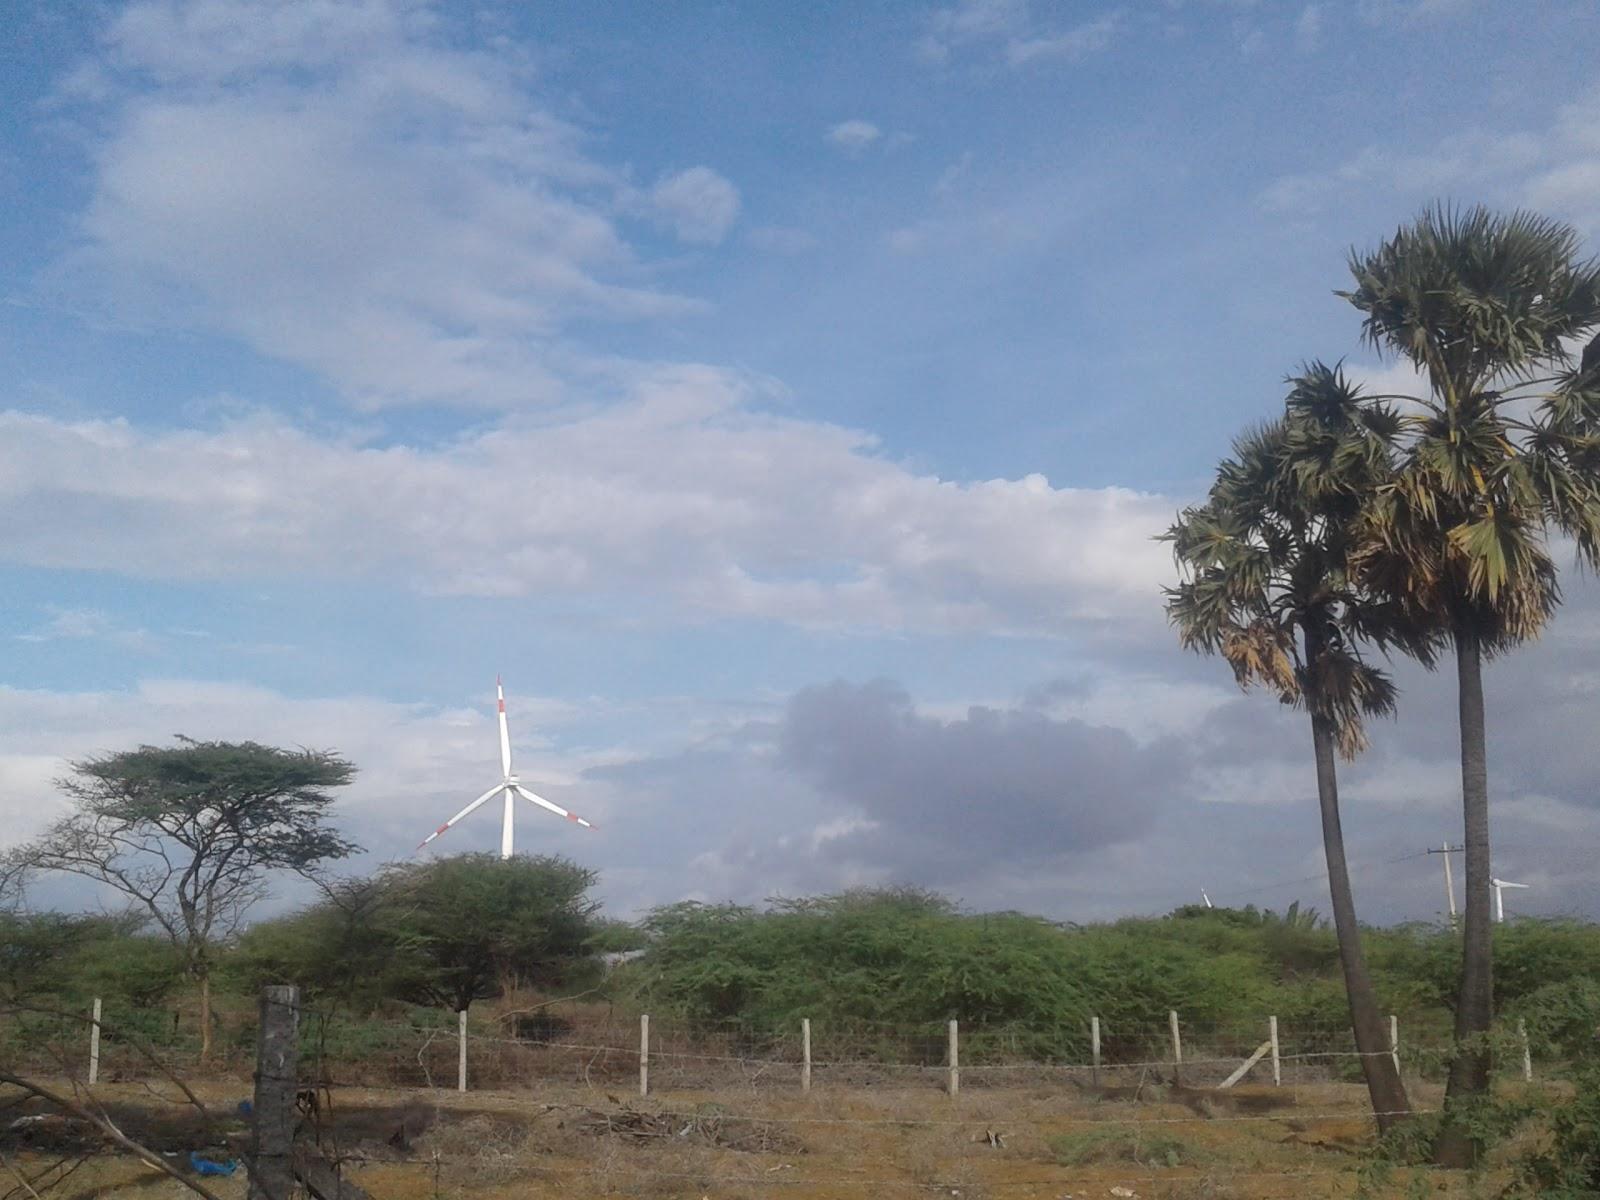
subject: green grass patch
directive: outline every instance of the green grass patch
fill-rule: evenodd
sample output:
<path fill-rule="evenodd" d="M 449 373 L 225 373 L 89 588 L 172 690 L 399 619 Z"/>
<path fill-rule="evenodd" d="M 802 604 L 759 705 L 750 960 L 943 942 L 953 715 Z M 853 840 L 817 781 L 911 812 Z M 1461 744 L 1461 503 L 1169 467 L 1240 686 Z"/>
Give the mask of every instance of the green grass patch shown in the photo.
<path fill-rule="evenodd" d="M 1064 1166 L 1082 1166 L 1113 1163 L 1129 1163 L 1144 1167 L 1174 1168 L 1199 1164 L 1205 1156 L 1192 1145 L 1169 1134 L 1144 1130 L 1131 1125 L 1110 1125 L 1106 1127 L 1053 1136 L 1048 1143 L 1057 1164 Z"/>

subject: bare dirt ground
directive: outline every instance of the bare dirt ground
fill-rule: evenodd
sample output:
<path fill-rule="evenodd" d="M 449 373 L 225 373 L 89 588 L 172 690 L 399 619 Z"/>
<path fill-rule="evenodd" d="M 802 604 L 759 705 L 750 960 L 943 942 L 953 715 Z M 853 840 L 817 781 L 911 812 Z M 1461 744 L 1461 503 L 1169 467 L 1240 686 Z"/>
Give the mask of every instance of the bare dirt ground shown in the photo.
<path fill-rule="evenodd" d="M 473 1092 L 335 1088 L 308 1130 L 372 1196 L 406 1200 L 460 1196 L 491 1200 L 531 1197 L 787 1197 L 796 1200 L 929 1196 L 1063 1200 L 1067 1197 L 1274 1198 L 1353 1195 L 1372 1137 L 1363 1088 L 1342 1084 L 1242 1088 L 1225 1094 L 1151 1087 L 1136 1098 L 1057 1086 L 973 1088 L 954 1101 L 931 1087 L 856 1089 L 821 1087 L 806 1095 L 751 1090 L 673 1091 L 645 1098 L 573 1084 L 544 1084 L 518 1091 Z M 0 1132 L 0 1196 L 26 1197 L 13 1171 L 36 1172 L 59 1157 L 88 1157 L 49 1197 L 179 1197 L 183 1190 L 140 1162 L 103 1151 L 93 1136 L 67 1122 L 34 1121 Z M 249 1084 L 211 1081 L 195 1088 L 218 1119 L 213 1127 L 161 1084 L 116 1083 L 94 1093 L 125 1132 L 182 1166 L 193 1149 L 224 1159 L 246 1134 L 236 1108 Z M 1493 1195 L 1496 1179 L 1401 1170 L 1375 1187 L 1374 1195 Z M 243 1173 L 204 1181 L 225 1198 L 246 1194 Z M 1436 1104 L 1438 1096 L 1422 1084 L 1412 1093 L 1420 1106 Z"/>

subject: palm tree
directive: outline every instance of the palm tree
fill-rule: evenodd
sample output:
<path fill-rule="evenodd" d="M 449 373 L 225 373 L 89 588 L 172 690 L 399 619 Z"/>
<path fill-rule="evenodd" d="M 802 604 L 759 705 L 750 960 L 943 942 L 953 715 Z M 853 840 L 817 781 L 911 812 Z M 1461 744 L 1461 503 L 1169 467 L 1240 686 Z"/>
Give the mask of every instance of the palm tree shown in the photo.
<path fill-rule="evenodd" d="M 1479 207 L 1463 212 L 1435 207 L 1370 253 L 1351 253 L 1356 287 L 1343 295 L 1365 314 L 1364 340 L 1406 358 L 1426 378 L 1428 393 L 1406 404 L 1408 444 L 1401 468 L 1368 510 L 1374 555 L 1361 567 L 1368 583 L 1453 644 L 1458 678 L 1466 878 L 1462 970 L 1455 1020 L 1455 1049 L 1447 1089 L 1447 1113 L 1488 1088 L 1490 1063 L 1487 1038 L 1492 1016 L 1491 875 L 1482 663 L 1538 635 L 1560 600 L 1557 574 L 1546 548 L 1546 529 L 1552 524 L 1571 534 L 1590 563 L 1600 562 L 1600 513 L 1595 490 L 1596 370 L 1574 369 L 1565 343 L 1600 325 L 1600 265 L 1577 260 L 1579 238 L 1569 226 L 1522 211 L 1501 216 Z M 1468 1165 L 1477 1154 L 1463 1121 L 1448 1119 L 1434 1154 L 1441 1165 Z"/>
<path fill-rule="evenodd" d="M 1166 535 L 1185 578 L 1168 592 L 1167 611 L 1185 647 L 1224 656 L 1242 687 L 1260 684 L 1309 713 L 1332 911 L 1357 1048 L 1380 1132 L 1410 1114 L 1409 1100 L 1392 1059 L 1363 951 L 1346 861 L 1337 790 L 1336 756 L 1353 757 L 1365 746 L 1364 718 L 1393 712 L 1396 692 L 1385 674 L 1363 659 L 1361 646 L 1398 644 L 1425 659 L 1430 647 L 1396 621 L 1396 606 L 1374 603 L 1351 576 L 1350 563 L 1363 504 L 1391 475 L 1392 447 L 1400 422 L 1392 408 L 1365 401 L 1339 370 L 1314 363 L 1291 383 L 1284 417 L 1237 440 L 1232 457 L 1221 464 L 1206 504 L 1185 510 Z"/>

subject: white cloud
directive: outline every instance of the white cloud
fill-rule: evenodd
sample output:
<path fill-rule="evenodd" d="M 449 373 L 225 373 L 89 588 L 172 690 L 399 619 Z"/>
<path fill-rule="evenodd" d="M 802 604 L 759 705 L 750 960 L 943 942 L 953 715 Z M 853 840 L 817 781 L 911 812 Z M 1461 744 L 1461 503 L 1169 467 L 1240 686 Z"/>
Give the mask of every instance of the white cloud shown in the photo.
<path fill-rule="evenodd" d="M 1106 49 L 1121 28 L 1121 13 L 1115 10 L 1066 29 L 1039 24 L 1026 0 L 959 0 L 958 4 L 936 10 L 929 19 L 927 31 L 914 46 L 920 58 L 933 63 L 945 63 L 957 49 L 972 47 L 998 53 L 1008 65 L 1019 66 L 1048 60 L 1075 61 Z"/>
<path fill-rule="evenodd" d="M 108 614 L 98 609 L 79 608 L 51 608 L 49 619 L 33 630 L 14 635 L 17 640 L 33 643 L 45 643 L 59 641 L 103 641 L 132 652 L 150 652 L 158 642 L 147 630 L 124 627 Z"/>
<path fill-rule="evenodd" d="M 627 321 L 703 311 L 703 305 L 655 288 L 615 222 L 619 213 L 667 220 L 687 240 L 718 241 L 738 211 L 737 191 L 703 166 L 664 179 L 643 213 L 626 174 L 589 158 L 581 130 L 551 114 L 513 53 L 461 51 L 433 30 L 428 7 L 399 0 L 296 5 L 235 0 L 149 0 L 129 6 L 111 27 L 90 88 L 80 70 L 61 96 L 92 130 L 92 192 L 73 247 L 42 285 L 69 302 L 124 322 L 221 332 L 271 356 L 308 367 L 362 404 L 426 401 L 506 406 L 560 400 L 570 379 L 593 360 L 566 333 L 577 321 Z"/>
<path fill-rule="evenodd" d="M 1477 7 L 1479 0 L 1359 0 L 1357 10 L 1362 19 L 1373 25 L 1407 26 L 1430 20 L 1462 15 Z"/>
<path fill-rule="evenodd" d="M 881 138 L 881 129 L 876 125 L 863 119 L 850 119 L 834 125 L 825 136 L 829 142 L 848 153 L 859 154 Z"/>
<path fill-rule="evenodd" d="M 1075 61 L 1106 49 L 1120 28 L 1120 16 L 1111 14 L 1062 32 L 1015 38 L 1008 42 L 1006 51 L 1007 61 L 1017 65 L 1050 59 Z"/>
<path fill-rule="evenodd" d="M 160 80 L 216 83 L 252 75 L 263 69 L 295 69 L 320 67 L 395 48 L 431 25 L 426 5 L 412 0 L 348 0 L 342 3 L 284 3 L 268 0 L 146 0 L 128 6 L 114 18 L 105 39 L 120 62 L 141 70 Z"/>
<path fill-rule="evenodd" d="M 1558 109 L 1548 127 L 1537 130 L 1468 129 L 1422 152 L 1377 145 L 1370 145 L 1333 168 L 1279 177 L 1262 192 L 1258 200 L 1267 209 L 1300 217 L 1341 206 L 1356 192 L 1397 195 L 1416 205 L 1470 189 L 1492 203 L 1528 206 L 1571 221 L 1587 232 L 1600 235 L 1600 135 L 1600 88 Z"/>
<path fill-rule="evenodd" d="M 738 217 L 740 206 L 739 192 L 731 182 L 709 167 L 697 166 L 663 177 L 651 191 L 651 200 L 656 210 L 685 242 L 714 245 L 722 241 Z"/>
<path fill-rule="evenodd" d="M 1027 27 L 1029 20 L 1027 0 L 959 0 L 952 6 L 936 10 L 930 17 L 928 33 L 916 43 L 917 52 L 928 61 L 941 62 L 946 60 L 954 47 L 965 43 L 1005 38 Z"/>
<path fill-rule="evenodd" d="M 239 420 L 214 431 L 145 431 L 123 421 L 65 422 L 13 412 L 0 415 L 0 556 L 15 564 L 95 568 L 169 580 L 266 576 L 400 578 L 423 590 L 484 595 L 607 594 L 642 596 L 649 614 L 745 616 L 818 626 L 1062 632 L 1077 622 L 1159 616 L 1159 586 L 1170 575 L 1167 552 L 1149 539 L 1170 518 L 1171 501 L 1123 489 L 1056 489 L 1040 476 L 962 484 L 914 473 L 879 456 L 870 437 L 834 426 L 766 415 L 751 407 L 760 383 L 707 368 L 663 368 L 612 409 L 504 425 L 436 448 L 362 446 L 326 439 L 274 419 Z M 514 496 L 482 484 L 491 478 L 519 480 Z"/>
<path fill-rule="evenodd" d="M 1324 22 L 1323 6 L 1319 2 L 1305 5 L 1295 24 L 1295 38 L 1297 47 L 1305 53 L 1316 49 L 1320 43 Z"/>

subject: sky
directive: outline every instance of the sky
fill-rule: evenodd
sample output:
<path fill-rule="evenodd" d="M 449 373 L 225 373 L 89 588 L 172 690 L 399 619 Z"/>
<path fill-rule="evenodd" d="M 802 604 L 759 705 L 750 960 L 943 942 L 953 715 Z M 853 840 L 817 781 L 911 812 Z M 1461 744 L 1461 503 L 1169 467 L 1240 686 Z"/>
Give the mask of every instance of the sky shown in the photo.
<path fill-rule="evenodd" d="M 23 842 L 68 809 L 55 783 L 76 759 L 184 735 L 339 750 L 360 768 L 336 809 L 367 870 L 409 857 L 420 838 L 498 777 L 493 681 L 503 676 L 519 775 L 598 826 L 591 833 L 523 806 L 517 845 L 593 866 L 610 912 L 911 882 L 971 905 L 1084 921 L 1196 902 L 1326 905 L 1308 723 L 1179 647 L 1161 608 L 1175 569 L 1156 535 L 1202 493 L 1235 434 L 1280 409 L 1284 376 L 1309 359 L 1339 360 L 1377 388 L 1414 382 L 1361 344 L 1345 262 L 1436 200 L 1534 208 L 1600 236 L 1600 9 L 1586 0 L 1169 0 L 843 4 L 181 0 L 11 2 L 0 52 L 0 847 Z M 1600 588 L 1563 559 L 1567 603 L 1543 640 L 1487 669 L 1496 874 L 1532 885 L 1507 899 L 1513 912 L 1600 915 L 1600 810 L 1591 737 L 1600 685 Z M 1398 663 L 1402 713 L 1342 777 L 1358 910 L 1371 921 L 1435 920 L 1446 904 L 1436 845 L 1461 839 L 1452 678 Z M 423 853 L 496 849 L 499 821 L 485 809 Z M 36 903 L 92 903 L 76 885 L 44 881 Z"/>

